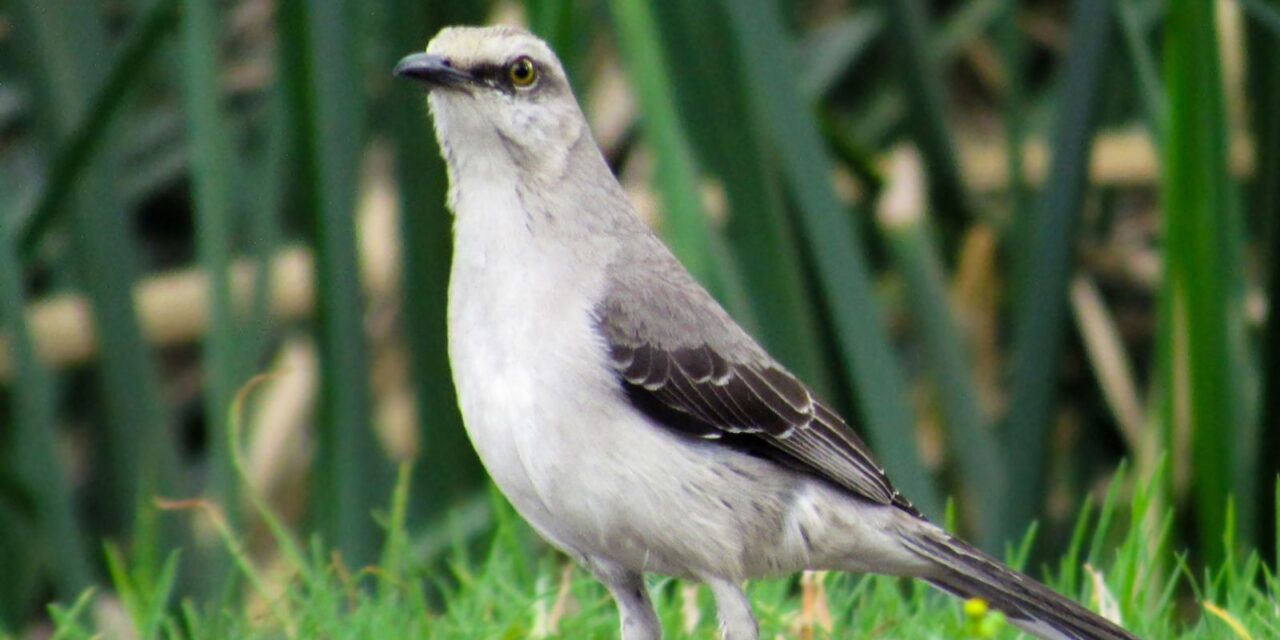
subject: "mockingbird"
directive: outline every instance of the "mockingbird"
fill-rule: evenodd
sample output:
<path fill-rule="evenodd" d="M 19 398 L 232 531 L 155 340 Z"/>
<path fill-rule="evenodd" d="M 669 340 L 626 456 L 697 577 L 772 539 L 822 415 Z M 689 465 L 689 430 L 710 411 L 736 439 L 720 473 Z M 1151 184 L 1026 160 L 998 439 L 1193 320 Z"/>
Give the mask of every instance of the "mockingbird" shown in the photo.
<path fill-rule="evenodd" d="M 581 563 L 606 585 L 619 606 L 624 640 L 655 640 L 663 634 L 642 577 L 650 572 L 704 582 L 714 594 L 724 636 L 727 640 L 755 640 L 760 632 L 740 584 L 751 578 L 822 569 L 919 577 L 957 596 L 982 598 L 1020 627 L 1044 638 L 1117 639 L 1135 636 L 973 548 L 926 520 L 893 486 L 864 443 L 845 421 L 764 351 L 699 285 L 640 219 L 600 153 L 556 55 L 541 40 L 518 28 L 451 28 L 440 31 L 424 52 L 403 58 L 394 73 L 423 82 L 448 170 L 455 245 L 448 303 L 448 348 L 466 430 L 491 476 L 522 516 L 545 538 Z"/>

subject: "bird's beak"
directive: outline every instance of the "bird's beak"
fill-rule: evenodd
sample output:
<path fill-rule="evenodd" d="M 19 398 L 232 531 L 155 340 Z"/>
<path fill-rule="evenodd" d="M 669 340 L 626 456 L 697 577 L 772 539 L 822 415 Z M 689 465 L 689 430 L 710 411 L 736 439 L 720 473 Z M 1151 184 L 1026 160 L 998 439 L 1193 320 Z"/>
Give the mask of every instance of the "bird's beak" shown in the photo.
<path fill-rule="evenodd" d="M 474 80 L 472 75 L 465 71 L 455 68 L 449 59 L 440 56 L 424 53 L 416 53 L 405 57 L 396 65 L 393 72 L 395 76 L 413 79 L 424 83 L 428 88 L 457 86 Z"/>

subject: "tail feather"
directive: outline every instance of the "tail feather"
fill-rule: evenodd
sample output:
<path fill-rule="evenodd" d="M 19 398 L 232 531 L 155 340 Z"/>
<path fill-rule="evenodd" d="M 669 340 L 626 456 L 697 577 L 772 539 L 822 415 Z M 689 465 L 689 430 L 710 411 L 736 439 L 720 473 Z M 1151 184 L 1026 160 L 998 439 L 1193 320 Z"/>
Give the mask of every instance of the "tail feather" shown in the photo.
<path fill-rule="evenodd" d="M 927 579 L 940 589 L 962 598 L 980 598 L 993 608 L 1003 612 L 1015 626 L 1046 640 L 1139 640 L 1136 636 L 1032 579 L 1011 569 L 975 548 L 938 530 L 911 540 L 907 543 L 914 551 L 936 563 L 941 569 L 938 575 L 931 576 Z"/>

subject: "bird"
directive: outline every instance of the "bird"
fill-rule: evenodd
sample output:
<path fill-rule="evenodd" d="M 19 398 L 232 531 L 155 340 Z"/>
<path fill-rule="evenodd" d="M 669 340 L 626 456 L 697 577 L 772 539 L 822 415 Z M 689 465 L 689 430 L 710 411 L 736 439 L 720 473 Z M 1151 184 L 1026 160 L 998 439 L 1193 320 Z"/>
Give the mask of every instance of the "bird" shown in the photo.
<path fill-rule="evenodd" d="M 1111 640 L 1136 638 L 1124 629 L 999 562 L 929 521 L 897 490 L 856 430 L 735 322 L 642 220 L 601 153 L 558 58 L 545 42 L 520 27 L 452 27 L 442 28 L 423 51 L 402 58 L 393 74 L 422 84 L 448 176 L 447 205 L 453 216 L 453 248 L 447 307 L 448 353 L 464 427 L 489 476 L 532 529 L 603 582 L 618 606 L 622 640 L 659 640 L 663 632 L 644 581 L 649 573 L 702 582 L 713 593 L 724 640 L 757 640 L 760 631 L 742 584 L 749 580 L 817 569 L 920 578 L 957 597 L 982 599 L 1020 628 L 1044 639 Z"/>

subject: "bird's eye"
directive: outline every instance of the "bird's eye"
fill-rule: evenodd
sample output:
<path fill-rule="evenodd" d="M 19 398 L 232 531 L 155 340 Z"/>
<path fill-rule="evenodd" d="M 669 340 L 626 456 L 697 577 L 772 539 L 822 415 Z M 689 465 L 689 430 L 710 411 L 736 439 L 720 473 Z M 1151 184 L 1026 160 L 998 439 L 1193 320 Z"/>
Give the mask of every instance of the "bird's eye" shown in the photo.
<path fill-rule="evenodd" d="M 537 81 L 538 75 L 537 69 L 532 60 L 528 57 L 519 57 L 508 65 L 508 76 L 512 84 L 518 88 L 526 88 L 530 87 Z"/>

